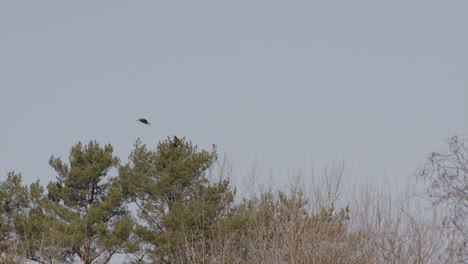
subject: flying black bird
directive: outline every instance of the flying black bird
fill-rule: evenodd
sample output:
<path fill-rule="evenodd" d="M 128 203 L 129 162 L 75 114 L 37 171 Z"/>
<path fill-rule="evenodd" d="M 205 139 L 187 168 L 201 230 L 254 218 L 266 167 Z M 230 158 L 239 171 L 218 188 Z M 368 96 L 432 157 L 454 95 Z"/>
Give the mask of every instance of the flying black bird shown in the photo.
<path fill-rule="evenodd" d="M 150 122 L 147 122 L 149 121 L 143 118 L 138 119 L 136 120 L 144 124 L 149 125 L 150 125 Z"/>

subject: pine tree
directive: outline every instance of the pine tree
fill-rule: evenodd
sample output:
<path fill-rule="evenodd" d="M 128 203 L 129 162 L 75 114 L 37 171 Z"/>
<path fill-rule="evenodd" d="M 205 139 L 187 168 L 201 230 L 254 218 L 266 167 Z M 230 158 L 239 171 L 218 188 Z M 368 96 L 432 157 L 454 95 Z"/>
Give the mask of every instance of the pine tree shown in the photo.
<path fill-rule="evenodd" d="M 16 253 L 17 251 L 17 244 L 15 240 L 14 223 L 14 218 L 16 215 L 25 213 L 28 205 L 28 192 L 27 187 L 22 185 L 22 178 L 20 174 L 16 174 L 13 172 L 9 172 L 6 180 L 0 183 L 0 263 L 14 263 Z"/>
<path fill-rule="evenodd" d="M 48 201 L 44 195 L 44 188 L 40 185 L 39 180 L 29 186 L 22 185 L 22 179 L 21 175 L 10 172 L 5 181 L 0 184 L 0 230 L 1 236 L 0 257 L 1 263 L 21 263 L 25 261 L 32 261 L 40 263 L 66 263 L 70 260 L 65 252 L 62 251 L 62 246 L 59 241 L 55 231 L 60 229 L 59 224 L 54 215 L 47 213 Z"/>
<path fill-rule="evenodd" d="M 218 220 L 226 216 L 226 212 L 233 200 L 233 193 L 230 189 L 229 180 L 221 180 L 217 182 L 210 182 L 207 177 L 206 172 L 217 160 L 216 146 L 210 151 L 200 150 L 182 137 L 176 144 L 169 138 L 158 145 L 156 151 L 149 150 L 138 140 L 129 158 L 130 162 L 119 169 L 120 183 L 125 194 L 138 207 L 138 215 L 143 223 L 137 227 L 136 232 L 139 241 L 146 246 L 147 251 L 142 254 L 149 253 L 151 263 L 177 263 L 200 262 L 200 258 L 209 257 L 210 251 L 207 243 L 213 234 L 215 225 Z"/>
<path fill-rule="evenodd" d="M 49 162 L 58 174 L 56 182 L 52 182 L 47 186 L 49 199 L 53 202 L 52 211 L 64 225 L 59 234 L 65 245 L 64 250 L 72 256 L 77 256 L 84 264 L 99 263 L 108 263 L 114 254 L 119 253 L 124 247 L 130 235 L 132 227 L 132 222 L 123 205 L 123 196 L 121 190 L 112 184 L 113 178 L 107 178 L 108 171 L 117 166 L 120 161 L 112 155 L 113 149 L 111 145 L 101 146 L 97 143 L 92 141 L 87 145 L 78 144 L 72 147 L 69 159 L 70 165 L 63 163 L 60 158 L 51 157 Z"/>

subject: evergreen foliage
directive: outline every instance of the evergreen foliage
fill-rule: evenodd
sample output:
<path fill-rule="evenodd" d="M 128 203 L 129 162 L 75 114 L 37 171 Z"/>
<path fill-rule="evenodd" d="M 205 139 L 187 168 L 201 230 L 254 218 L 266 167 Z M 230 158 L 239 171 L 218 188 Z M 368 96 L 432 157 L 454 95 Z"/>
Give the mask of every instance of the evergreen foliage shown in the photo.
<path fill-rule="evenodd" d="M 22 185 L 22 178 L 20 174 L 16 174 L 13 172 L 9 172 L 5 181 L 0 184 L 0 261 L 3 263 L 14 262 L 13 253 L 16 250 L 15 245 L 14 219 L 16 215 L 25 213 L 28 205 L 28 188 Z"/>
<path fill-rule="evenodd" d="M 223 180 L 212 184 L 207 178 L 205 173 L 214 163 L 217 159 L 217 155 L 215 145 L 211 151 L 200 150 L 184 139 L 182 139 L 175 145 L 169 138 L 158 145 L 156 151 L 148 150 L 146 146 L 138 140 L 129 158 L 131 162 L 120 168 L 120 180 L 122 188 L 131 201 L 138 207 L 138 216 L 144 222 L 136 227 L 136 235 L 149 252 L 153 263 L 187 263 L 187 259 L 196 258 L 191 252 L 194 248 L 201 247 L 210 237 L 213 232 L 213 227 L 219 219 L 225 216 L 233 200 L 233 193 L 230 189 L 229 180 Z M 208 247 L 203 254 L 210 254 Z"/>
<path fill-rule="evenodd" d="M 58 231 L 62 228 L 54 215 L 48 213 L 47 209 L 50 209 L 50 204 L 44 195 L 44 190 L 39 181 L 33 183 L 29 186 L 22 186 L 22 176 L 12 173 L 8 174 L 6 181 L 1 184 L 0 190 L 1 212 L 2 223 L 1 225 L 2 234 L 1 252 L 5 253 L 0 255 L 5 263 L 20 263 L 22 259 L 25 259 L 42 263 L 49 263 L 66 262 L 69 256 L 66 252 L 62 251 L 62 246 L 59 242 Z M 3 230 L 8 230 L 8 233 L 4 233 Z"/>
<path fill-rule="evenodd" d="M 123 195 L 120 189 L 112 183 L 112 178 L 107 178 L 108 171 L 117 166 L 120 161 L 112 155 L 113 149 L 111 145 L 101 146 L 97 143 L 92 141 L 85 145 L 79 143 L 72 147 L 69 160 L 71 165 L 66 164 L 59 158 L 51 157 L 50 164 L 58 174 L 57 181 L 48 184 L 48 198 L 53 202 L 51 208 L 53 212 L 64 225 L 59 235 L 66 245 L 65 250 L 72 256 L 78 256 L 85 264 L 98 263 L 107 263 L 113 255 L 120 252 L 130 236 L 132 222 L 123 204 Z"/>

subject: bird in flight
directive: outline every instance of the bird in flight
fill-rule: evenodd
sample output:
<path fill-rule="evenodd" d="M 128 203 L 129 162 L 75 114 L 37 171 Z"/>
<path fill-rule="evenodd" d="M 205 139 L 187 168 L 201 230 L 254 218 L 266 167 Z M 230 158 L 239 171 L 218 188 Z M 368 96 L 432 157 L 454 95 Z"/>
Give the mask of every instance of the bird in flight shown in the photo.
<path fill-rule="evenodd" d="M 149 120 L 142 118 L 136 120 L 144 124 L 149 125 L 150 125 L 150 122 L 147 121 Z"/>

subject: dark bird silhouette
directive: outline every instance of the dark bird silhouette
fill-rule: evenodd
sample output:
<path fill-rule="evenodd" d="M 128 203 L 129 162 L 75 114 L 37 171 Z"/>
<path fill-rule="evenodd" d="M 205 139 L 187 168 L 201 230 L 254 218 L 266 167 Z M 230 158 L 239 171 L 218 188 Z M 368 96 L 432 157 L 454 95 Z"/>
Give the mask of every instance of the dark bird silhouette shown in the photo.
<path fill-rule="evenodd" d="M 173 141 L 172 143 L 173 147 L 178 147 L 180 144 L 180 139 L 176 136 L 174 135 Z"/>
<path fill-rule="evenodd" d="M 136 120 L 144 124 L 149 125 L 150 125 L 150 122 L 147 121 L 149 120 L 142 118 Z"/>

